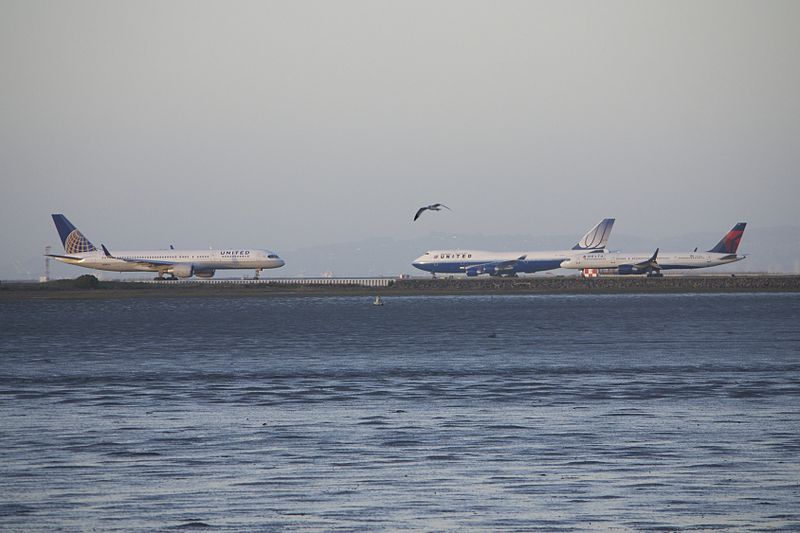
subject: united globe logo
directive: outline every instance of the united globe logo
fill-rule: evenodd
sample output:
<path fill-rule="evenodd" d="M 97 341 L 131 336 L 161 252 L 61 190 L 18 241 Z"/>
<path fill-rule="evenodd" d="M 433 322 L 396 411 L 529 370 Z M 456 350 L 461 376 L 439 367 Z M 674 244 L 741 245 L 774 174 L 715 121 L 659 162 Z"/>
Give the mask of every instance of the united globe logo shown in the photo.
<path fill-rule="evenodd" d="M 67 237 L 64 243 L 64 248 L 67 253 L 72 254 L 96 251 L 96 248 L 75 228 Z"/>

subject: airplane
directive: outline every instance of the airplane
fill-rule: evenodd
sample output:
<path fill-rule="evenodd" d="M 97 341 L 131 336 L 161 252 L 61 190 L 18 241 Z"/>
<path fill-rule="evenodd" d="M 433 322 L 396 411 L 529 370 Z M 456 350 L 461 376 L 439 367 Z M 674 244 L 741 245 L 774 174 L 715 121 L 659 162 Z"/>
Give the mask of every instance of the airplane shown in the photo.
<path fill-rule="evenodd" d="M 51 214 L 62 243 L 66 255 L 50 254 L 46 255 L 64 263 L 99 270 L 122 272 L 138 272 L 143 271 L 158 272 L 156 280 L 172 280 L 196 276 L 200 278 L 212 278 L 217 270 L 238 269 L 255 269 L 255 276 L 257 280 L 262 270 L 281 267 L 286 263 L 275 253 L 267 250 L 251 249 L 187 250 L 176 250 L 171 244 L 169 250 L 116 251 L 112 254 L 105 245 L 101 245 L 102 251 L 97 249 L 63 214 Z"/>
<path fill-rule="evenodd" d="M 575 256 L 564 261 L 560 266 L 567 269 L 583 269 L 587 268 L 606 269 L 616 269 L 618 274 L 624 275 L 637 274 L 646 274 L 651 277 L 661 277 L 661 270 L 682 269 L 694 269 L 710 267 L 736 262 L 746 257 L 735 255 L 746 226 L 746 222 L 739 222 L 725 235 L 715 247 L 705 252 L 697 253 L 697 248 L 692 252 L 684 252 L 660 253 L 657 248 L 654 254 L 646 253 L 589 253 Z"/>
<path fill-rule="evenodd" d="M 611 232 L 615 219 L 606 217 L 591 229 L 569 250 L 537 252 L 497 252 L 470 250 L 448 250 L 428 251 L 413 261 L 412 266 L 431 273 L 435 277 L 436 273 L 449 274 L 464 274 L 469 277 L 482 275 L 515 277 L 518 273 L 529 273 L 557 269 L 562 263 L 576 255 L 587 251 L 604 250 Z"/>

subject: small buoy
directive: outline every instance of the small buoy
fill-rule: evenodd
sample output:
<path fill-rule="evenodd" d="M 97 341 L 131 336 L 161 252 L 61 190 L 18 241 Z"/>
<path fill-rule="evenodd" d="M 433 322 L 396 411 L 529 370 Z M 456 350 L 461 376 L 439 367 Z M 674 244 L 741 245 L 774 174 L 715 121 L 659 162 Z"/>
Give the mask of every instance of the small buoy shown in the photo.
<path fill-rule="evenodd" d="M 375 306 L 383 306 L 383 303 L 380 297 L 381 296 L 376 296 L 374 301 L 373 304 Z"/>

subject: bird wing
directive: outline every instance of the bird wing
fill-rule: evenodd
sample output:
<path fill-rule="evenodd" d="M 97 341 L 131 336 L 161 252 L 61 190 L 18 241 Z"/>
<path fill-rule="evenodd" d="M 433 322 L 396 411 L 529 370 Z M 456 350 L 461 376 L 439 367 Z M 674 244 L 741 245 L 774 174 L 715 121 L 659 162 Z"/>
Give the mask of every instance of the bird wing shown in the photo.
<path fill-rule="evenodd" d="M 453 210 L 447 206 L 443 204 L 440 203 L 435 205 L 446 208 L 449 210 Z"/>
<path fill-rule="evenodd" d="M 421 207 L 423 208 L 419 208 L 415 215 L 413 220 L 415 221 L 418 219 L 422 212 L 429 208 L 425 207 Z"/>

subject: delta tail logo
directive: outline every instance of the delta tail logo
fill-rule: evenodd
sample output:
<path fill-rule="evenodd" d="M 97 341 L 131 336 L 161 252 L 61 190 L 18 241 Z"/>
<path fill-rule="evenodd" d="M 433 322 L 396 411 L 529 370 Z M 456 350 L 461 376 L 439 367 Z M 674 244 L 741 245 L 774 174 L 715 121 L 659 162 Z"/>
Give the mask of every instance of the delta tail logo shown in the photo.
<path fill-rule="evenodd" d="M 716 246 L 708 251 L 714 253 L 718 253 L 735 254 L 737 251 L 746 226 L 746 222 L 739 222 L 728 232 Z"/>

